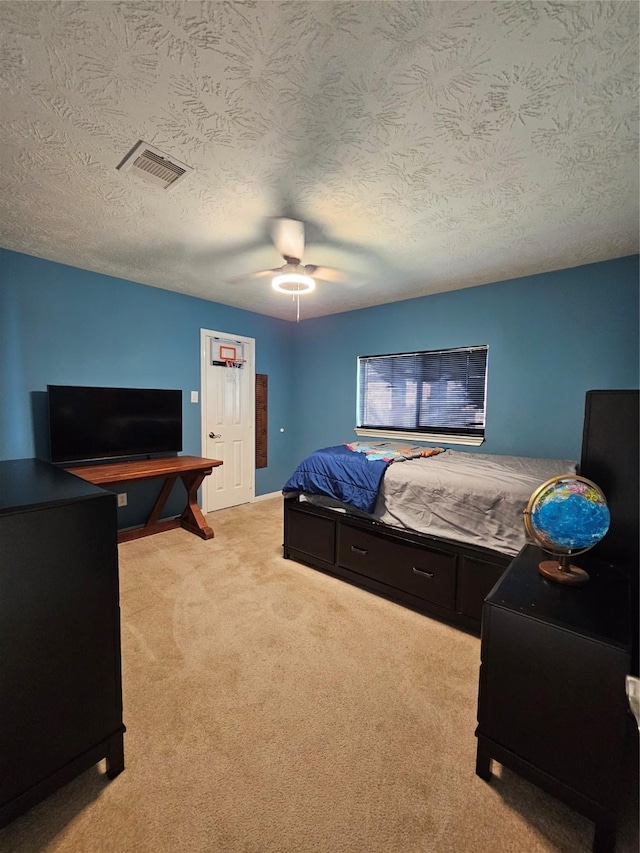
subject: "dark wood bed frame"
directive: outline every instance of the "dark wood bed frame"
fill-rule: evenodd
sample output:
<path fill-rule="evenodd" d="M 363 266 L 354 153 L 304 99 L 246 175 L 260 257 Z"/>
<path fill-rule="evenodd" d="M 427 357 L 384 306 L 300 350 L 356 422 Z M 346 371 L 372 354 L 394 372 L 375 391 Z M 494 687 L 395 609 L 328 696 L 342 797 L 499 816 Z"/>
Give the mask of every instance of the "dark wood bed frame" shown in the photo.
<path fill-rule="evenodd" d="M 284 556 L 344 580 L 425 614 L 438 617 L 479 633 L 484 600 L 511 562 L 512 557 L 487 549 L 466 545 L 437 537 L 390 527 L 381 523 L 319 507 L 294 497 L 284 499 Z M 607 497 L 612 517 L 611 531 L 594 551 L 600 559 L 607 559 L 625 567 L 632 578 L 631 585 L 637 594 L 638 562 L 638 391 L 591 391 L 587 392 L 580 473 L 599 484 Z"/>

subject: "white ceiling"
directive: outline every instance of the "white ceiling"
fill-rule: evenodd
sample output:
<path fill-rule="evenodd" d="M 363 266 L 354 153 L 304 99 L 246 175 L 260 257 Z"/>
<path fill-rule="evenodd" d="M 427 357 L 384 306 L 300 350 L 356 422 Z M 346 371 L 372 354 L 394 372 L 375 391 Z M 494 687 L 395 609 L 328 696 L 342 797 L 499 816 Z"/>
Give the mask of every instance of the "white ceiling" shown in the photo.
<path fill-rule="evenodd" d="M 228 279 L 283 263 L 268 237 L 268 217 L 289 216 L 306 221 L 305 261 L 347 270 L 346 283 L 321 283 L 313 294 L 300 297 L 300 317 L 306 318 L 624 256 L 638 251 L 638 2 L 394 2 L 4 2 L 0 3 L 1 52 L 0 57 L 0 245 L 16 251 L 286 319 L 296 319 L 293 298 L 272 292 L 268 280 L 230 284 Z M 139 139 L 193 167 L 194 171 L 168 193 L 115 168 Z"/>

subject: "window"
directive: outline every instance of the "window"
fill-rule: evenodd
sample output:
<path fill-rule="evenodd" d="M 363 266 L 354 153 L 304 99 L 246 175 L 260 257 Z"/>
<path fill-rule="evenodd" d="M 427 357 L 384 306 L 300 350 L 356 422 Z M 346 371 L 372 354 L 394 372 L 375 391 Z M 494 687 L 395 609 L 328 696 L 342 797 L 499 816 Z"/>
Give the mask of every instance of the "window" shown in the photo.
<path fill-rule="evenodd" d="M 476 445 L 483 443 L 485 427 L 487 363 L 488 349 L 487 345 L 455 349 L 358 357 L 358 407 L 356 433 L 364 435 L 390 436 Z"/>

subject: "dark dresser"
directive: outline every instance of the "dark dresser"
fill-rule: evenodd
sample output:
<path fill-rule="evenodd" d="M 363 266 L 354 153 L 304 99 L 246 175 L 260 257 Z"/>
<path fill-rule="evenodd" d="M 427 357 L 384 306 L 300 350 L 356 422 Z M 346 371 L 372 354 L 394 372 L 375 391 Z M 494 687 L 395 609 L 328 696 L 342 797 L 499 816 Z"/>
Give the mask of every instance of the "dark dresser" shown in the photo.
<path fill-rule="evenodd" d="M 124 769 L 117 538 L 115 495 L 37 459 L 0 461 L 0 711 L 0 827 L 105 757 L 108 777 L 114 777 Z"/>
<path fill-rule="evenodd" d="M 631 626 L 628 576 L 610 564 L 576 559 L 590 573 L 590 580 L 585 586 L 572 588 L 545 580 L 538 572 L 538 563 L 549 556 L 531 544 L 523 549 L 488 596 L 483 609 L 477 739 L 477 774 L 489 781 L 493 759 L 525 777 L 595 821 L 594 852 L 614 853 L 616 821 L 629 710 L 624 680 L 631 668 Z"/>

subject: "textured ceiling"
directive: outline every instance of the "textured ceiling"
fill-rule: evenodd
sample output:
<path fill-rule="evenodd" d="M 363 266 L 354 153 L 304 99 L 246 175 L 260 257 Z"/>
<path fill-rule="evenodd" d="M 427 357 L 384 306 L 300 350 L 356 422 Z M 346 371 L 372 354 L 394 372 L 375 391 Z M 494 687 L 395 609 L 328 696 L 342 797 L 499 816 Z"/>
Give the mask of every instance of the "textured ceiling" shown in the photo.
<path fill-rule="evenodd" d="M 423 2 L 1 2 L 0 245 L 9 249 L 287 319 L 297 317 L 292 297 L 273 293 L 267 280 L 230 284 L 233 277 L 283 263 L 269 239 L 267 218 L 284 215 L 305 220 L 307 244 L 303 262 L 339 267 L 348 273 L 345 283 L 322 283 L 314 293 L 300 298 L 300 317 L 305 318 L 623 256 L 638 252 L 638 3 L 632 2 Z M 139 139 L 191 166 L 195 171 L 167 193 L 115 168 Z"/>

